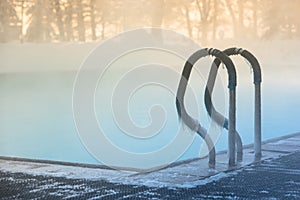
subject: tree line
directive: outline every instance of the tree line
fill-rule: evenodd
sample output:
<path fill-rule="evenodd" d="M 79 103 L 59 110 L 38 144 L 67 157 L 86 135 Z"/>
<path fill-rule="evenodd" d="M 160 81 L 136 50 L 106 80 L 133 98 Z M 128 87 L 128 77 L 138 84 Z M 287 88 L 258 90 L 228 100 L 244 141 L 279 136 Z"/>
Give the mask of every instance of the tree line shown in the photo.
<path fill-rule="evenodd" d="M 300 0 L 180 0 L 0 0 L 0 42 L 7 42 L 19 40 L 22 42 L 79 42 L 101 40 L 112 36 L 126 30 L 143 27 L 160 27 L 175 30 L 185 34 L 196 40 L 205 41 L 228 38 L 246 38 L 267 39 L 271 38 L 292 39 L 300 39 L 300 15 L 297 11 L 300 6 Z"/>

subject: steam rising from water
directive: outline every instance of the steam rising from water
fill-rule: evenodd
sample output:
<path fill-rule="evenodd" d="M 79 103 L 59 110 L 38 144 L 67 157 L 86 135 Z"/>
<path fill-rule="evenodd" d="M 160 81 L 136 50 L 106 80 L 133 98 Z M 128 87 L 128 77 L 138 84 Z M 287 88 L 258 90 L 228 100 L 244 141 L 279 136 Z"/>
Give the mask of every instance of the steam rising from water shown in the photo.
<path fill-rule="evenodd" d="M 0 155 L 44 159 L 69 161 L 73 162 L 98 163 L 85 149 L 76 134 L 72 115 L 71 103 L 73 82 L 75 77 L 75 70 L 78 65 L 77 61 L 82 59 L 95 44 L 81 45 L 28 45 L 0 45 L 0 64 L 0 125 Z M 257 56 L 262 65 L 263 81 L 262 95 L 263 99 L 262 110 L 262 118 L 263 138 L 265 139 L 299 131 L 299 119 L 300 107 L 299 103 L 300 93 L 300 87 L 298 79 L 299 71 L 297 60 L 297 55 L 299 44 L 293 41 L 273 42 L 248 45 L 249 49 Z M 250 67 L 241 60 L 237 59 L 235 63 L 239 63 L 238 69 L 237 122 L 237 128 L 241 135 L 245 144 L 253 142 L 253 88 Z M 198 138 L 182 158 L 196 157 L 202 141 Z M 224 132 L 216 149 L 225 149 L 227 144 L 227 136 Z M 221 69 L 220 75 L 226 81 L 226 71 Z"/>

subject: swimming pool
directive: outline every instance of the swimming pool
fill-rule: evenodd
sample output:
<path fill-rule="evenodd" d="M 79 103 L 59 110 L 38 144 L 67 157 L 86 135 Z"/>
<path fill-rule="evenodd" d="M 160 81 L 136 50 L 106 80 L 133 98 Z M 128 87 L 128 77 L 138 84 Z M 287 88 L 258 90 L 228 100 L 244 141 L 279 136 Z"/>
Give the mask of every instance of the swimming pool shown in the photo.
<path fill-rule="evenodd" d="M 0 139 L 0 155 L 5 156 L 84 163 L 93 164 L 99 164 L 98 160 L 93 157 L 86 149 L 79 138 L 73 118 L 72 103 L 73 86 L 77 70 L 32 70 L 24 72 L 4 72 L 0 74 Z M 95 106 L 97 119 L 101 122 L 105 121 L 103 128 L 111 133 L 110 137 L 117 145 L 130 151 L 138 151 L 143 153 L 161 148 L 173 138 L 180 122 L 176 112 L 174 95 L 160 86 L 150 85 L 136 92 L 129 104 L 129 111 L 134 121 L 140 126 L 146 126 L 152 121 L 148 114 L 149 108 L 154 104 L 162 104 L 167 114 L 165 124 L 161 133 L 156 135 L 150 140 L 133 139 L 125 135 L 113 122 L 114 117 L 107 106 L 110 102 L 106 100 L 101 101 L 103 94 L 111 92 L 113 84 L 109 84 L 114 78 L 110 78 L 100 83 L 95 94 L 97 104 Z M 300 84 L 298 77 L 300 70 L 296 64 L 269 63 L 263 60 L 262 65 L 263 76 L 262 93 L 262 139 L 268 139 L 300 131 L 299 120 L 300 106 L 299 102 L 300 94 Z M 241 65 L 238 69 L 237 106 L 237 129 L 241 135 L 244 144 L 253 143 L 253 87 L 250 67 L 241 60 L 236 60 Z M 200 120 L 206 129 L 209 125 L 209 119 L 203 108 L 203 80 L 199 78 L 193 83 L 196 88 L 199 101 Z M 199 148 L 204 142 L 197 136 L 189 147 L 178 160 L 199 157 Z M 227 149 L 227 135 L 225 131 L 217 142 L 217 150 Z M 221 69 L 220 75 L 225 87 L 221 102 L 227 100 L 226 79 L 226 71 Z M 111 71 L 109 77 L 117 77 L 123 74 L 116 69 Z M 183 65 L 182 61 L 173 69 L 180 73 Z M 227 113 L 227 103 L 225 101 L 226 109 Z M 188 130 L 186 134 L 191 134 Z"/>

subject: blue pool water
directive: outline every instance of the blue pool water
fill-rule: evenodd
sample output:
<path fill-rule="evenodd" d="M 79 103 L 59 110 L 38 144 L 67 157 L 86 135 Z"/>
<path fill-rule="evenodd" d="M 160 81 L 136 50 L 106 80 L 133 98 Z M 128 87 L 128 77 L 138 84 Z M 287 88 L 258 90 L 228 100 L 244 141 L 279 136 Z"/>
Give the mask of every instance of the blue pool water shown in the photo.
<path fill-rule="evenodd" d="M 82 143 L 76 129 L 72 108 L 72 98 L 73 86 L 77 71 L 49 71 L 39 72 L 12 72 L 0 74 L 0 155 L 27 158 L 74 162 L 94 164 L 101 163 L 90 154 Z M 129 151 L 144 153 L 150 152 L 164 147 L 175 135 L 180 122 L 176 112 L 174 94 L 159 86 L 151 85 L 138 90 L 129 103 L 129 112 L 134 122 L 142 128 L 152 123 L 148 114 L 149 108 L 155 104 L 164 105 L 166 120 L 162 131 L 149 140 L 145 140 L 130 137 L 114 124 L 114 117 L 108 106 L 110 102 L 102 96 L 113 90 L 112 86 L 104 81 L 99 86 L 95 94 L 96 104 L 95 102 L 96 117 L 115 144 L 120 147 Z M 300 71 L 297 66 L 291 65 L 286 66 L 278 65 L 263 65 L 262 103 L 262 135 L 264 140 L 300 131 L 300 122 L 299 118 L 300 108 L 300 84 L 298 77 Z M 238 70 L 237 117 L 237 129 L 241 134 L 244 144 L 253 143 L 253 94 L 252 75 L 248 66 Z M 194 141 L 178 160 L 199 157 L 199 149 L 203 141 L 197 136 Z M 224 131 L 222 135 L 218 140 L 217 150 L 227 149 L 227 135 Z M 206 129 L 209 125 L 209 119 L 202 106 L 200 106 L 200 120 Z M 226 74 L 224 69 L 220 69 L 226 92 L 222 98 L 227 99 L 226 80 Z M 199 105 L 203 105 L 201 88 L 196 93 L 199 97 Z M 182 68 L 180 64 L 176 70 L 180 72 Z M 188 129 L 186 134 L 191 134 Z M 227 113 L 227 107 L 224 112 Z"/>

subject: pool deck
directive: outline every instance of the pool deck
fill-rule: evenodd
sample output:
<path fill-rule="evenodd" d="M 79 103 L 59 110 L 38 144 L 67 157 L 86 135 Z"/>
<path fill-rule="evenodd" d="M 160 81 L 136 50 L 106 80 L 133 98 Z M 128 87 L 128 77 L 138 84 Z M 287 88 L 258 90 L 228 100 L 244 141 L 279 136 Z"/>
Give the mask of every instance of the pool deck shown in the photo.
<path fill-rule="evenodd" d="M 221 152 L 217 154 L 216 161 L 216 169 L 213 170 L 208 168 L 208 158 L 198 159 L 175 163 L 170 166 L 157 170 L 149 172 L 144 172 L 124 171 L 84 167 L 80 166 L 73 166 L 54 164 L 35 162 L 28 162 L 13 160 L 4 158 L 0 159 L 0 180 L 1 186 L 16 185 L 21 182 L 15 177 L 22 176 L 22 180 L 41 179 L 41 182 L 51 179 L 61 179 L 75 182 L 82 181 L 82 184 L 87 183 L 94 184 L 102 182 L 102 185 L 112 184 L 112 187 L 119 187 L 119 186 L 132 188 L 168 188 L 168 192 L 172 188 L 177 188 L 176 190 L 199 188 L 199 185 L 205 187 L 211 184 L 217 185 L 223 183 L 228 177 L 232 181 L 230 177 L 239 176 L 246 174 L 247 170 L 251 170 L 266 165 L 265 163 L 272 162 L 276 163 L 269 166 L 262 173 L 264 177 L 268 177 L 272 172 L 272 167 L 276 167 L 276 172 L 280 172 L 276 176 L 277 179 L 280 174 L 290 174 L 292 178 L 298 189 L 300 184 L 300 133 L 294 134 L 274 139 L 263 142 L 262 149 L 263 158 L 258 162 L 254 160 L 253 149 L 251 145 L 244 147 L 244 157 L 243 162 L 239 163 L 234 169 L 228 169 L 227 162 L 227 156 L 226 152 Z M 0 188 L 0 198 L 6 193 L 5 187 Z M 293 164 L 295 169 L 292 170 L 287 167 L 281 167 L 289 164 Z M 300 197 L 299 191 L 294 194 L 292 190 L 293 196 Z M 251 187 L 251 182 L 245 183 Z M 283 162 L 281 158 L 286 158 Z M 277 184 L 280 184 L 280 180 Z M 284 162 L 287 164 L 283 165 Z"/>

